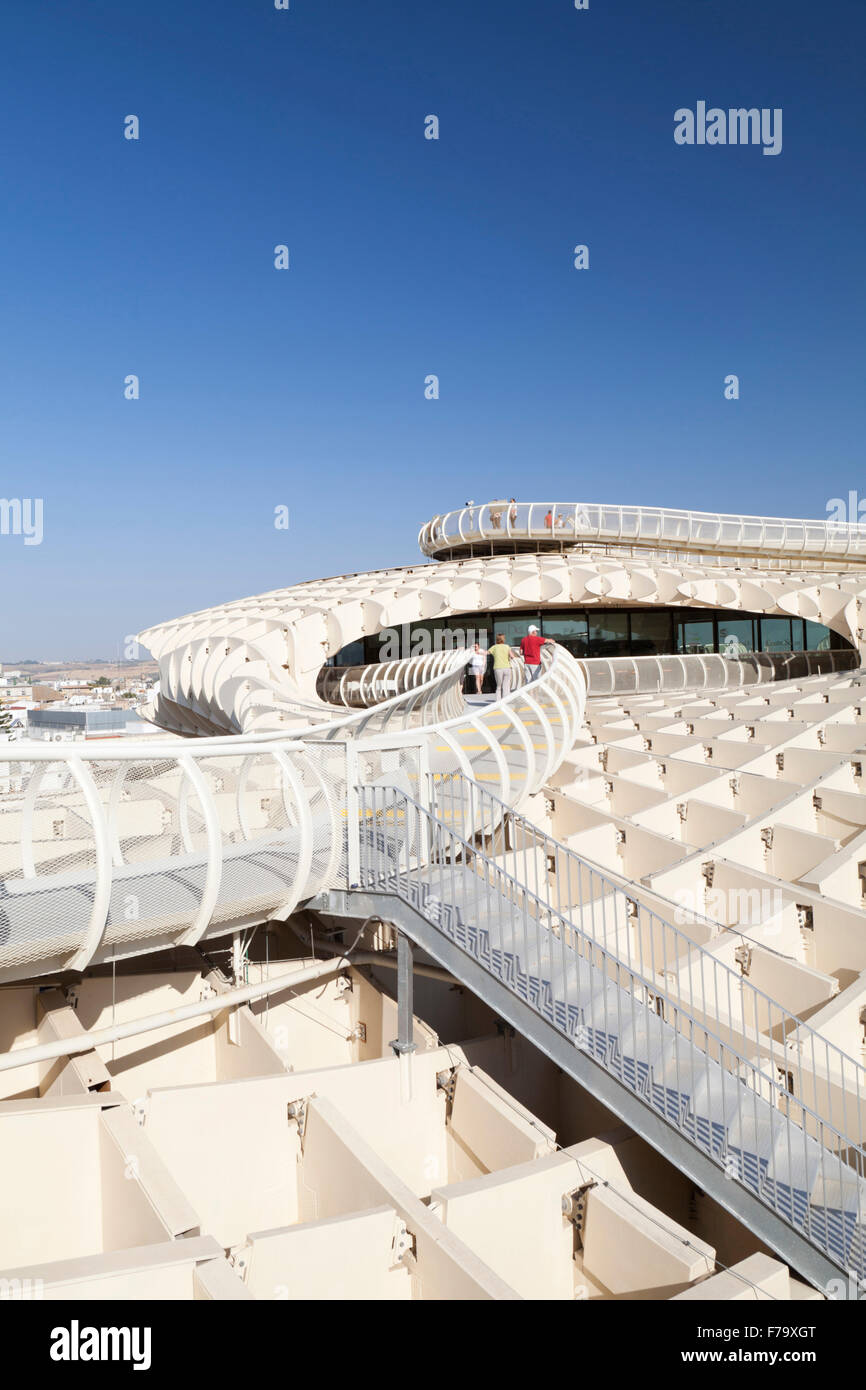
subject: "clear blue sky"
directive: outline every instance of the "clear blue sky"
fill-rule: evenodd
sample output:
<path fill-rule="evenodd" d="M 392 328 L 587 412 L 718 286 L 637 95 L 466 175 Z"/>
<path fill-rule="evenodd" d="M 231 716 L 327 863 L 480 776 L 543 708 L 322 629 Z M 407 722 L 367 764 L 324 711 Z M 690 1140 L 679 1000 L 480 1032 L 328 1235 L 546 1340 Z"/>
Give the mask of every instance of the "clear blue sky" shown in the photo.
<path fill-rule="evenodd" d="M 864 6 L 861 0 L 592 0 L 584 13 L 567 0 L 293 0 L 285 13 L 268 0 L 158 0 L 60 5 L 37 0 L 5 8 L 1 19 L 0 496 L 44 498 L 44 543 L 0 535 L 0 659 L 118 654 L 125 634 L 190 610 L 316 576 L 415 561 L 417 527 L 436 511 L 490 495 L 634 502 L 824 517 L 827 498 L 866 488 L 864 453 Z M 680 147 L 673 142 L 674 110 L 697 104 L 783 108 L 783 153 L 774 158 L 753 147 Z M 589 244 L 590 270 L 573 269 L 574 244 Z M 273 269 L 275 244 L 289 244 L 291 269 Z M 140 116 L 140 141 L 123 139 L 125 115 Z M 739 374 L 741 399 L 723 399 L 726 374 Z M 439 142 L 424 140 L 424 116 L 439 115 Z M 141 399 L 124 400 L 126 374 L 140 376 Z M 426 374 L 440 376 L 440 400 L 424 400 Z M 275 506 L 291 508 L 289 532 L 273 528 Z"/>

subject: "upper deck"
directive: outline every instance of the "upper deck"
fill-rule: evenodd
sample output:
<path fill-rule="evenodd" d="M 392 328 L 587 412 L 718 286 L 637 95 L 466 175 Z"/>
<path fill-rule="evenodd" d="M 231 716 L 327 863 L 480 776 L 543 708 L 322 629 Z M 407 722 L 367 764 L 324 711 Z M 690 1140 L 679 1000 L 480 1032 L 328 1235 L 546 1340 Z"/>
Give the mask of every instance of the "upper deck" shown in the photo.
<path fill-rule="evenodd" d="M 502 552 L 578 549 L 627 551 L 663 560 L 690 559 L 736 566 L 743 563 L 768 568 L 826 567 L 840 569 L 866 567 L 866 524 L 711 513 L 671 509 L 568 502 L 524 503 L 511 499 L 469 506 L 434 517 L 419 532 L 419 545 L 424 554 L 441 560 Z"/>

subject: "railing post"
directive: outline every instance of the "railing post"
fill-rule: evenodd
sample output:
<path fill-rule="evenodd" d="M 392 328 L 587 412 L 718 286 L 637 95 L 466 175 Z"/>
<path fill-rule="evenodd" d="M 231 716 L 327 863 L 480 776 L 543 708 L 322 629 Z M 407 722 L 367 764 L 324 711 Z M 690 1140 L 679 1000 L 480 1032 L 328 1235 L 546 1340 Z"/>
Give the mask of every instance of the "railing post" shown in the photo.
<path fill-rule="evenodd" d="M 76 951 L 67 963 L 66 968 L 83 971 L 91 961 L 103 938 L 110 909 L 112 878 L 112 841 L 106 814 L 93 777 L 84 760 L 77 756 L 69 756 L 68 763 L 71 773 L 81 790 L 90 815 L 94 839 L 95 864 L 94 869 L 94 893 L 90 920 L 85 934 Z"/>
<path fill-rule="evenodd" d="M 205 828 L 207 844 L 207 869 L 201 897 L 195 917 L 189 928 L 176 938 L 174 945 L 196 945 L 205 932 L 210 922 L 219 894 L 222 876 L 222 839 L 219 815 L 207 780 L 196 758 L 188 754 L 182 754 L 176 759 L 184 777 L 179 796 L 179 812 L 182 826 L 187 813 L 186 797 L 190 786 L 198 797 Z"/>
<path fill-rule="evenodd" d="M 347 884 L 350 889 L 360 885 L 360 811 L 358 793 L 358 769 L 357 748 L 351 739 L 347 739 L 345 745 L 345 764 L 347 827 Z"/>
<path fill-rule="evenodd" d="M 414 1052 L 416 1048 L 413 1035 L 414 996 L 413 955 L 413 942 L 402 932 L 397 933 L 397 980 L 398 1002 L 398 1038 L 389 1044 L 397 1055 L 402 1055 Z"/>

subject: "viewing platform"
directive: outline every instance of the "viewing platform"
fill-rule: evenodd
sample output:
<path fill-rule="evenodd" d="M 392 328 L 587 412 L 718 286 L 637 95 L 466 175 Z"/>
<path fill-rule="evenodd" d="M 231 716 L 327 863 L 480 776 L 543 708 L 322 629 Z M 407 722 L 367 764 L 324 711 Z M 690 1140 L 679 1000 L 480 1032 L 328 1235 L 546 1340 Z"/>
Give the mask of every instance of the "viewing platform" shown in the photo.
<path fill-rule="evenodd" d="M 654 561 L 690 558 L 697 562 L 777 568 L 782 561 L 784 568 L 859 568 L 866 565 L 866 523 L 794 519 L 578 502 L 519 502 L 508 499 L 470 505 L 434 517 L 419 532 L 419 546 L 424 554 L 435 559 L 458 559 L 495 554 L 576 548 L 598 553 L 651 553 Z"/>

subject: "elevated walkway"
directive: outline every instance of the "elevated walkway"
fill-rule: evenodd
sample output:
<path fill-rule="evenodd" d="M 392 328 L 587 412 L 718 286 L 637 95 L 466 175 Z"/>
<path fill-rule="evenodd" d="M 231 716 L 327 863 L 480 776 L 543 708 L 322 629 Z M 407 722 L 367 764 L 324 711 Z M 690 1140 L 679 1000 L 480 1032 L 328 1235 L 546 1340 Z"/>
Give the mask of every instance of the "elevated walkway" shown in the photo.
<path fill-rule="evenodd" d="M 843 1275 L 866 1280 L 864 1149 L 866 1086 L 863 1067 L 753 985 L 709 949 L 706 922 L 691 936 L 648 905 L 641 885 L 617 882 L 531 824 L 518 811 L 560 768 L 582 722 L 586 687 L 578 664 L 561 648 L 544 651 L 542 678 L 499 701 L 452 709 L 459 662 L 380 704 L 304 729 L 304 737 L 256 735 L 117 749 L 10 747 L 1 768 L 6 837 L 0 843 L 0 977 L 5 981 L 73 970 L 171 946 L 192 944 L 271 919 L 286 920 L 301 904 L 340 917 L 382 916 L 399 927 L 400 1046 L 411 1047 L 407 944 L 414 941 L 817 1286 Z"/>

